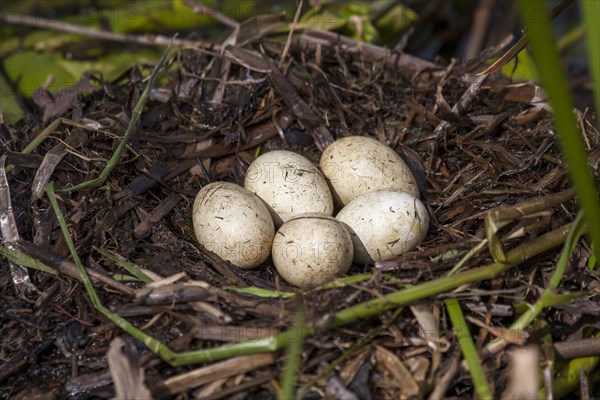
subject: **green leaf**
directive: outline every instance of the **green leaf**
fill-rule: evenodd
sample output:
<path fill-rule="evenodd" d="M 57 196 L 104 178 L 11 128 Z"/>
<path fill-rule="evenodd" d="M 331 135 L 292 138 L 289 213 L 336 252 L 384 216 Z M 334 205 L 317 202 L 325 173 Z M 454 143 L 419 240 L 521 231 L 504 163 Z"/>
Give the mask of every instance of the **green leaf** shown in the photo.
<path fill-rule="evenodd" d="M 6 82 L 2 76 L 0 76 L 0 111 L 6 121 L 10 124 L 14 124 L 23 117 L 24 114 L 22 109 L 19 106 L 16 100 L 16 96 L 10 85 Z"/>
<path fill-rule="evenodd" d="M 4 64 L 8 77 L 14 82 L 18 82 L 18 90 L 23 96 L 30 97 L 39 88 L 43 87 L 51 79 L 51 83 L 47 88 L 50 92 L 55 92 L 73 84 L 79 79 L 75 77 L 58 63 L 59 55 L 43 54 L 33 51 L 23 51 L 25 52 L 15 53 L 5 59 Z"/>
<path fill-rule="evenodd" d="M 514 58 L 507 63 L 501 68 L 501 72 L 506 76 L 516 80 L 537 80 L 538 74 L 535 64 L 529 53 L 529 51 L 525 48 Z"/>
<path fill-rule="evenodd" d="M 413 24 L 417 20 L 418 16 L 414 10 L 402 4 L 397 4 L 388 11 L 385 15 L 378 19 L 375 26 L 380 36 L 380 41 L 385 44 L 398 37 L 402 32 Z"/>

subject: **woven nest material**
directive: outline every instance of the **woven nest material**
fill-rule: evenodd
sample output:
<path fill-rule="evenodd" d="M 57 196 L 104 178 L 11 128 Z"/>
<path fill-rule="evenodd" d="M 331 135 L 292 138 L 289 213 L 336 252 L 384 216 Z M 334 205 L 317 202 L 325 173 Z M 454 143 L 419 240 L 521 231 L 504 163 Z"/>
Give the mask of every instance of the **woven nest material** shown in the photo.
<path fill-rule="evenodd" d="M 338 368 L 317 380 L 307 395 L 312 399 L 338 390 L 372 394 L 372 398 L 426 397 L 456 362 L 458 346 L 438 295 L 423 300 L 419 307 L 405 307 L 390 321 L 390 311 L 335 329 L 326 329 L 337 311 L 406 287 L 442 277 L 485 238 L 484 217 L 489 210 L 564 191 L 570 186 L 542 92 L 531 83 L 514 84 L 500 75 L 476 76 L 482 65 L 439 65 L 351 43 L 321 43 L 307 35 L 292 44 L 280 66 L 283 44 L 264 39 L 259 54 L 233 47 L 219 55 L 188 48 L 176 53 L 177 65 L 152 91 L 128 147 L 102 188 L 61 193 L 58 198 L 79 254 L 85 265 L 114 284 L 93 282 L 104 305 L 178 351 L 220 346 L 224 343 L 267 336 L 289 327 L 299 300 L 292 298 L 268 298 L 231 291 L 231 287 L 250 287 L 291 292 L 297 291 L 277 277 L 271 259 L 254 271 L 240 271 L 195 243 L 190 215 L 194 196 L 208 182 L 222 180 L 243 184 L 244 173 L 257 154 L 279 149 L 290 149 L 317 163 L 323 148 L 337 138 L 352 135 L 371 136 L 389 145 L 407 161 L 418 181 L 432 220 L 426 240 L 413 252 L 372 266 L 352 265 L 349 275 L 371 274 L 366 280 L 332 289 L 305 293 L 300 300 L 308 326 L 324 328 L 304 343 L 298 384 L 306 383 L 367 335 L 375 335 L 347 360 L 339 361 Z M 16 167 L 8 176 L 13 212 L 21 239 L 18 248 L 53 267 L 72 267 L 66 245 L 46 196 L 32 196 L 32 183 L 44 156 L 65 157 L 45 174 L 62 187 L 97 177 L 119 143 L 144 84 L 137 69 L 117 82 L 106 82 L 85 97 L 57 96 L 44 107 L 46 121 L 28 121 L 6 132 L 8 160 Z M 111 397 L 112 385 L 105 357 L 112 339 L 125 334 L 94 310 L 79 279 L 30 270 L 31 281 L 38 290 L 17 295 L 6 262 L 2 261 L 0 358 L 8 364 L 0 369 L 12 391 L 32 394 L 28 381 L 34 377 L 55 395 Z M 487 343 L 495 328 L 508 327 L 515 319 L 514 299 L 535 301 L 557 261 L 557 249 L 544 252 L 499 277 L 454 289 L 469 317 L 481 323 L 471 331 L 480 343 Z M 257 368 L 224 375 L 222 385 L 215 385 L 212 395 L 238 392 L 249 398 L 275 397 L 274 385 L 285 358 L 281 351 Z M 501 235 L 506 251 L 574 220 L 576 206 L 572 200 L 512 224 Z M 107 251 L 162 277 L 186 274 L 158 298 L 140 296 L 141 283 L 113 281 L 114 274 L 127 273 L 100 251 Z M 171 368 L 140 344 L 128 350 L 144 369 L 150 390 L 160 393 L 169 377 L 200 366 Z M 593 310 L 593 301 L 581 301 L 578 312 L 567 316 L 558 307 L 546 314 L 555 342 L 573 335 Z M 50 123 L 60 117 L 80 122 L 87 130 L 63 123 L 29 156 L 17 154 Z M 467 373 L 458 371 L 443 393 L 461 397 L 473 390 Z M 578 272 L 584 266 L 575 259 L 564 281 L 574 290 L 588 287 L 591 279 Z M 497 368 L 485 368 L 498 390 L 506 385 L 506 366 L 499 356 Z M 462 271 L 493 262 L 486 247 L 469 258 Z M 581 119 L 592 155 L 598 153 L 598 134 Z M 167 392 L 195 394 L 203 382 Z M 435 340 L 427 334 L 423 314 L 434 324 Z M 574 253 L 583 260 L 590 250 L 581 244 Z M 63 97 L 70 101 L 66 108 L 56 107 Z M 185 283 L 203 281 L 192 290 Z M 242 362 L 228 367 L 233 373 Z"/>

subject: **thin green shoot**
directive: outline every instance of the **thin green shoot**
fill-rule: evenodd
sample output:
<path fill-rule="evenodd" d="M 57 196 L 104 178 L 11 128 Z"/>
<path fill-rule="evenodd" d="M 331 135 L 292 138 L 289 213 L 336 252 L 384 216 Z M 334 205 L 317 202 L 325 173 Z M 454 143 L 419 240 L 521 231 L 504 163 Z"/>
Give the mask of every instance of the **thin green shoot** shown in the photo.
<path fill-rule="evenodd" d="M 484 372 L 468 327 L 458 301 L 454 298 L 449 298 L 445 300 L 446 308 L 457 337 L 463 356 L 469 368 L 469 370 L 478 398 L 484 400 L 490 400 L 494 397 Z"/>
<path fill-rule="evenodd" d="M 139 268 L 134 264 L 128 261 L 122 257 L 118 255 L 112 253 L 107 250 L 100 248 L 96 248 L 97 251 L 105 257 L 118 265 L 126 270 L 135 277 L 141 281 L 145 283 L 150 283 L 154 280 L 146 274 Z"/>
<path fill-rule="evenodd" d="M 132 112 L 131 118 L 125 133 L 115 151 L 97 178 L 89 180 L 73 186 L 68 186 L 61 188 L 55 190 L 58 192 L 67 192 L 98 187 L 104 184 L 106 180 L 118 163 L 130 139 L 134 132 L 146 102 L 157 78 L 158 74 L 164 63 L 172 45 L 169 45 L 154 68 L 137 103 Z"/>
<path fill-rule="evenodd" d="M 291 337 L 288 345 L 287 346 L 286 358 L 281 381 L 281 392 L 280 399 L 283 400 L 293 399 L 296 385 L 297 377 L 301 363 L 302 352 L 305 336 L 303 333 L 305 330 L 301 328 L 304 327 L 305 323 L 304 311 L 301 297 L 297 297 L 296 306 L 292 328 L 298 328 L 296 330 L 297 334 L 293 337 Z"/>

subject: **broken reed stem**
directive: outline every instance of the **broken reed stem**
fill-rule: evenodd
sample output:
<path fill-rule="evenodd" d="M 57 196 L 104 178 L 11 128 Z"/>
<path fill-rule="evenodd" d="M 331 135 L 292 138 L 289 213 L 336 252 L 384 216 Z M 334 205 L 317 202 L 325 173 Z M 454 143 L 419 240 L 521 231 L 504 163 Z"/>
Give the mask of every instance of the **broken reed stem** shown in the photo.
<path fill-rule="evenodd" d="M 575 246 L 579 239 L 586 229 L 583 212 L 581 210 L 572 224 L 572 228 L 569 232 L 555 270 L 548 285 L 538 300 L 532 305 L 511 325 L 509 329 L 519 331 L 526 329 L 545 308 L 559 304 L 563 304 L 573 300 L 581 296 L 580 293 L 557 294 L 556 290 L 563 276 Z M 501 351 L 507 344 L 506 339 L 500 338 L 492 341 L 483 349 L 482 358 L 486 358 Z"/>
<path fill-rule="evenodd" d="M 341 310 L 335 314 L 333 323 L 324 328 L 329 329 L 349 324 L 359 319 L 370 317 L 390 309 L 453 290 L 460 286 L 471 283 L 491 279 L 503 273 L 525 261 L 563 243 L 570 229 L 572 224 L 568 224 L 535 239 L 508 252 L 506 262 L 497 262 L 448 277 L 438 279 L 388 294 L 382 298 L 372 300 Z M 209 349 L 204 349 L 178 354 L 172 361 L 172 365 L 185 365 L 202 362 L 214 361 L 239 355 L 279 350 L 285 346 L 292 340 L 296 340 L 299 334 L 307 337 L 320 333 L 317 329 L 304 326 L 300 327 L 293 326 L 287 330 L 276 335 L 266 337 L 256 340 L 230 344 Z"/>
<path fill-rule="evenodd" d="M 158 340 L 140 330 L 123 318 L 113 313 L 102 304 L 78 255 L 67 225 L 56 198 L 53 181 L 46 185 L 46 191 L 67 245 L 83 281 L 87 293 L 96 309 L 119 327 L 143 343 L 153 352 L 173 366 L 179 366 L 216 361 L 237 356 L 276 351 L 302 338 L 317 335 L 320 331 L 316 328 L 311 328 L 305 325 L 291 327 L 286 331 L 259 339 L 230 344 L 208 349 L 203 349 L 181 353 L 175 352 Z M 372 300 L 341 310 L 334 315 L 333 322 L 323 329 L 330 329 L 351 323 L 359 319 L 373 316 L 390 309 L 449 291 L 466 284 L 493 278 L 517 265 L 562 243 L 570 230 L 572 224 L 568 224 L 545 234 L 508 252 L 505 262 L 497 262 L 452 276 L 438 279 L 391 293 L 383 297 Z"/>

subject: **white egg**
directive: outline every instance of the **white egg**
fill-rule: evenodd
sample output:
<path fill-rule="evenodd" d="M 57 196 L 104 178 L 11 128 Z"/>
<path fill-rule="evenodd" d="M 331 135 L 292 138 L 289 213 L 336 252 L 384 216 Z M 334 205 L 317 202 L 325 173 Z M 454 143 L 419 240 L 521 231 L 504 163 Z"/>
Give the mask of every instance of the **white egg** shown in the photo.
<path fill-rule="evenodd" d="M 419 199 L 408 193 L 394 190 L 380 190 L 366 193 L 353 200 L 340 211 L 336 217 L 340 221 L 345 223 L 351 235 L 354 246 L 354 261 L 365 264 L 370 264 L 374 261 L 384 260 L 407 252 L 415 248 L 426 236 L 429 223 L 429 217 L 425 206 Z"/>
<path fill-rule="evenodd" d="M 279 226 L 284 222 L 296 215 L 309 212 L 322 212 L 329 215 L 333 215 L 333 199 L 326 180 L 316 166 L 303 156 L 289 151 L 279 150 L 266 153 L 257 158 L 249 167 L 245 179 L 244 187 L 254 193 L 264 201 L 270 210 L 276 225 Z"/>
<path fill-rule="evenodd" d="M 269 256 L 274 235 L 274 226 L 270 213 L 264 204 L 257 196 L 236 184 L 225 182 L 216 182 L 204 186 L 196 196 L 193 207 L 193 225 L 197 239 L 205 248 L 242 269 L 250 269 L 256 267 L 266 260 Z"/>
<path fill-rule="evenodd" d="M 343 206 L 362 194 L 371 191 L 385 189 L 394 189 L 407 192 L 419 198 L 419 191 L 414 176 L 405 162 L 393 149 L 375 139 L 363 136 L 351 136 L 338 139 L 324 150 L 320 160 L 320 167 L 330 184 L 335 201 Z"/>
<path fill-rule="evenodd" d="M 353 257 L 353 250 L 351 238 L 348 232 L 341 223 L 329 215 L 322 213 L 306 213 L 294 217 L 283 224 L 276 234 L 273 243 L 272 253 L 274 265 L 281 276 L 289 283 L 305 289 L 312 288 L 328 282 L 346 273 L 351 265 Z"/>

